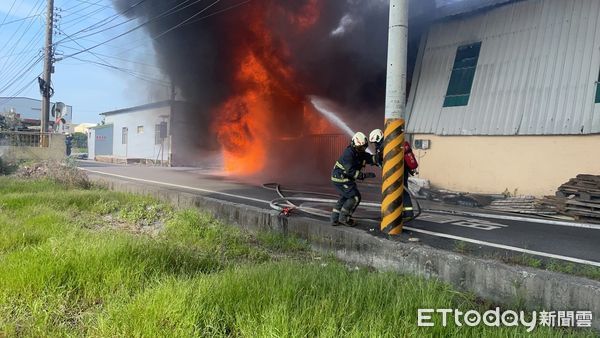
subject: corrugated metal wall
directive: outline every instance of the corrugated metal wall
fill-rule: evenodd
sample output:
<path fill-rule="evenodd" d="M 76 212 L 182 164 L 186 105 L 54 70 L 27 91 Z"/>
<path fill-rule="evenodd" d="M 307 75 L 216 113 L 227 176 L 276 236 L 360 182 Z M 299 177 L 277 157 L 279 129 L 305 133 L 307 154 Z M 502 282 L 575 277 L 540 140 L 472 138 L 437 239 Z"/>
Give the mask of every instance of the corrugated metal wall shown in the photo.
<path fill-rule="evenodd" d="M 306 148 L 311 149 L 312 156 L 310 161 L 314 161 L 314 166 L 317 168 L 318 172 L 329 175 L 331 172 L 335 163 L 349 143 L 349 138 L 347 135 L 337 134 L 317 134 L 313 135 L 308 135 L 304 137 L 307 142 Z"/>
<path fill-rule="evenodd" d="M 113 125 L 97 126 L 94 130 L 94 140 L 95 138 L 94 147 L 94 152 L 91 158 L 94 158 L 94 156 L 103 155 L 113 155 Z"/>
<path fill-rule="evenodd" d="M 436 24 L 429 31 L 416 90 L 413 107 L 407 130 L 412 133 L 432 133 L 440 135 L 535 135 L 600 133 L 600 108 L 594 103 L 596 86 L 600 67 L 600 0 L 528 0 L 507 5 L 474 16 Z M 456 52 L 458 46 L 478 42 L 483 42 L 468 106 L 442 108 Z"/>

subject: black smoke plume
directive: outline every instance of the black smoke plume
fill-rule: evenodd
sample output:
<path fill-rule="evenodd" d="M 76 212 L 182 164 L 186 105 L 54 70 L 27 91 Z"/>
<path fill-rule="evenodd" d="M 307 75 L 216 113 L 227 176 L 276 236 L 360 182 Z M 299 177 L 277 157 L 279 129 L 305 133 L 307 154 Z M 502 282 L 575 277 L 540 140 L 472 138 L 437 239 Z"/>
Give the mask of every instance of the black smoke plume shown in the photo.
<path fill-rule="evenodd" d="M 211 126 L 215 118 L 214 111 L 236 92 L 235 73 L 239 67 L 235 56 L 240 47 L 258 40 L 256 32 L 245 19 L 250 11 L 269 12 L 264 17 L 265 23 L 273 37 L 272 47 L 259 51 L 265 55 L 271 55 L 294 70 L 294 78 L 289 85 L 289 91 L 301 96 L 315 95 L 329 99 L 357 114 L 369 116 L 373 127 L 381 127 L 384 113 L 388 22 L 388 0 L 261 0 L 112 0 L 115 6 L 124 16 L 137 18 L 140 23 L 145 23 L 145 29 L 152 38 L 159 64 L 185 100 L 191 104 L 187 118 L 199 132 L 208 135 L 199 146 L 206 148 L 218 148 Z M 303 30 L 297 30 L 298 22 L 290 22 L 288 14 L 304 11 L 313 2 L 319 3 L 316 22 Z M 421 27 L 411 31 L 409 51 L 409 77 L 416 54 Z M 419 12 L 427 13 L 435 4 L 433 0 L 411 1 Z M 305 13 L 310 19 L 311 13 Z"/>

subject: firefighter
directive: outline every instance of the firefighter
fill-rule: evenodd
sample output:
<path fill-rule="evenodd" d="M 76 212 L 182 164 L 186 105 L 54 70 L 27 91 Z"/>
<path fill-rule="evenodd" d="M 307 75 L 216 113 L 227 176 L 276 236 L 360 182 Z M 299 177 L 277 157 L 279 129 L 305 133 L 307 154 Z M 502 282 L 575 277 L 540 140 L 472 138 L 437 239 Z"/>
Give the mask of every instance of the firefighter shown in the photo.
<path fill-rule="evenodd" d="M 364 173 L 360 170 L 367 164 L 376 165 L 374 156 L 366 152 L 368 145 L 367 137 L 361 132 L 357 132 L 352 138 L 351 143 L 344 151 L 334 166 L 331 179 L 333 184 L 340 194 L 340 197 L 331 214 L 331 224 L 335 226 L 341 224 L 349 226 L 354 226 L 354 221 L 351 217 L 361 201 L 361 195 L 357 187 L 356 180 L 362 180 L 375 177 L 375 173 Z"/>
<path fill-rule="evenodd" d="M 369 138 L 369 142 L 375 145 L 375 156 L 376 164 L 380 167 L 382 167 L 383 157 L 383 143 L 384 135 L 381 129 L 375 129 L 370 133 Z"/>
<path fill-rule="evenodd" d="M 403 142 L 404 154 L 404 183 L 403 204 L 404 208 L 402 217 L 405 219 L 410 219 L 414 217 L 414 209 L 412 203 L 411 197 L 408 190 L 408 178 L 417 174 L 418 162 L 417 162 L 409 142 Z M 381 167 L 383 166 L 383 155 L 384 133 L 379 129 L 375 129 L 370 133 L 369 140 L 370 142 L 375 144 L 376 152 L 375 156 L 377 165 Z"/>

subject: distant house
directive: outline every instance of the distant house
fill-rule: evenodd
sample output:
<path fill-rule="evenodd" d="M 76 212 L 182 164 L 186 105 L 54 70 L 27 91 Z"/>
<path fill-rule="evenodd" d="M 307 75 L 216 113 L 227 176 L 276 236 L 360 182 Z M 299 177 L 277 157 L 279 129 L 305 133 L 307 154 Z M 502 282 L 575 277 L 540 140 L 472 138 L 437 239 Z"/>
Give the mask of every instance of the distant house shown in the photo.
<path fill-rule="evenodd" d="M 104 118 L 103 124 L 90 128 L 88 135 L 88 157 L 92 159 L 114 162 L 131 162 L 154 163 L 176 165 L 190 165 L 196 163 L 199 148 L 194 141 L 200 137 L 194 133 L 193 123 L 184 119 L 187 106 L 186 102 L 176 101 L 162 101 L 118 110 L 101 113 Z"/>
<path fill-rule="evenodd" d="M 439 19 L 423 34 L 407 108 L 409 116 L 406 131 L 412 134 L 420 164 L 420 175 L 438 186 L 454 190 L 493 193 L 505 191 L 536 195 L 553 194 L 558 186 L 580 173 L 600 174 L 600 89 L 598 85 L 600 70 L 600 0 L 525 0 L 521 1 L 486 1 L 489 6 Z"/>
<path fill-rule="evenodd" d="M 11 112 L 15 112 L 17 115 L 26 126 L 38 127 L 39 130 L 41 115 L 41 100 L 23 97 L 0 97 L 0 113 Z M 65 133 L 73 132 L 71 129 L 73 115 L 72 106 L 68 105 L 66 107 L 66 111 L 62 116 L 66 123 L 60 125 L 58 132 Z M 50 124 L 52 127 L 55 123 L 55 119 L 51 114 L 50 119 Z M 54 103 L 56 102 L 51 102 L 51 110 Z"/>
<path fill-rule="evenodd" d="M 83 123 L 79 124 L 76 124 L 72 125 L 72 132 L 75 133 L 87 133 L 90 128 L 96 126 L 96 124 L 94 123 Z"/>

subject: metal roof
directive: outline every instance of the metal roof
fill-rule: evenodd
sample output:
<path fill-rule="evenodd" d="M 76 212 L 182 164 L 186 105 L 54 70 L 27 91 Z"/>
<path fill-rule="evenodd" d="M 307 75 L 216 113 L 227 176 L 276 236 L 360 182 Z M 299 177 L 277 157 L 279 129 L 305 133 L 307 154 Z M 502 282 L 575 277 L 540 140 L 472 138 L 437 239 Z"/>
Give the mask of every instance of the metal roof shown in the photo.
<path fill-rule="evenodd" d="M 407 130 L 413 133 L 429 133 L 444 135 L 575 135 L 600 133 L 600 104 L 595 104 L 596 86 L 600 65 L 600 0 L 527 0 L 500 7 L 475 15 L 437 23 L 428 32 L 418 78 L 413 83 L 411 98 L 413 102 Z M 482 43 L 468 106 L 442 108 L 458 47 L 478 41 Z"/>
<path fill-rule="evenodd" d="M 158 108 L 169 106 L 178 101 L 165 100 L 167 101 L 162 101 L 141 105 L 127 108 L 106 112 L 100 113 L 100 115 L 104 115 L 104 116 L 120 114 L 136 111 Z"/>

